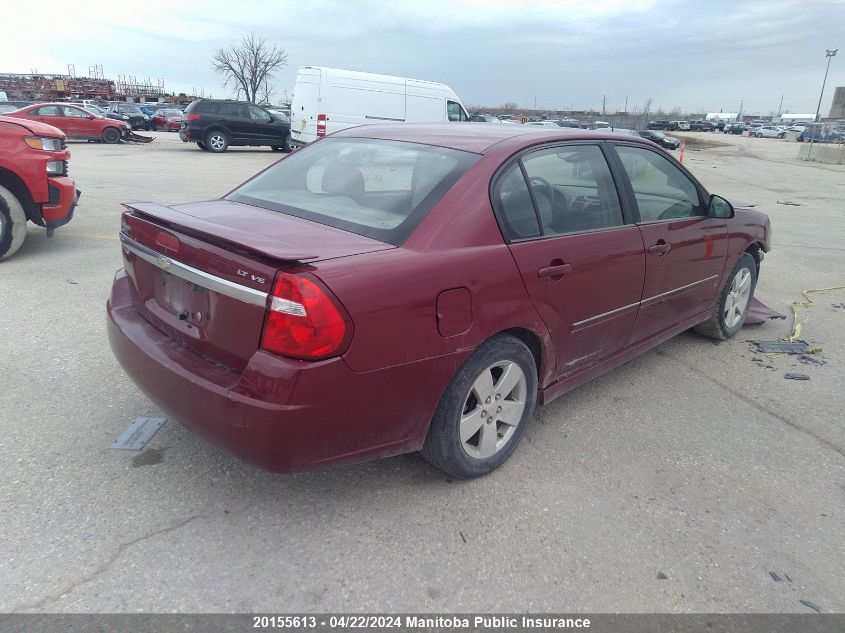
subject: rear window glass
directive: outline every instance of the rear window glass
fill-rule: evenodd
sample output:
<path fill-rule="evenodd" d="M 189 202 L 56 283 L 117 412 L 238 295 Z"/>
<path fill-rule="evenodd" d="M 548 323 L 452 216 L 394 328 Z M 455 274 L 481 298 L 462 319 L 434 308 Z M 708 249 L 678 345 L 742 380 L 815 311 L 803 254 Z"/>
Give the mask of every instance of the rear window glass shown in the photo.
<path fill-rule="evenodd" d="M 404 241 L 428 212 L 458 179 L 479 157 L 469 152 L 411 143 L 365 139 L 325 139 L 289 156 L 230 194 L 227 199 L 269 209 L 345 230 L 396 245 Z"/>

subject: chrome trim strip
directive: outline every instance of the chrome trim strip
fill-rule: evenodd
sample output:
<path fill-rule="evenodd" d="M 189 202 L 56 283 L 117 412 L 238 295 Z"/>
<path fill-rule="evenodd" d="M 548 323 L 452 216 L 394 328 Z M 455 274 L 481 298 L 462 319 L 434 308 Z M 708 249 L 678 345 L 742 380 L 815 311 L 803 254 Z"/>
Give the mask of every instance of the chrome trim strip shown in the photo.
<path fill-rule="evenodd" d="M 718 279 L 718 275 L 714 275 L 707 278 L 699 280 L 681 287 L 676 288 L 644 300 L 640 302 L 633 303 L 607 312 L 596 315 L 575 323 L 570 326 L 570 331 L 575 332 L 581 330 L 605 319 L 637 307 L 642 307 L 674 294 L 682 292 L 697 285 L 713 280 Z"/>
<path fill-rule="evenodd" d="M 120 238 L 123 248 L 160 269 L 180 278 L 212 291 L 228 296 L 246 303 L 266 308 L 267 302 L 267 293 L 244 286 L 195 268 L 175 260 L 138 243 L 121 233 Z"/>
<path fill-rule="evenodd" d="M 603 313 L 596 315 L 575 323 L 571 324 L 571 331 L 576 331 L 587 327 L 597 321 L 599 321 L 625 311 L 638 307 L 641 302 L 637 302 Z"/>
<path fill-rule="evenodd" d="M 644 300 L 640 304 L 641 307 L 669 296 L 675 294 L 682 292 L 697 285 L 718 279 L 719 275 L 712 275 L 710 277 L 696 281 L 681 287 L 676 288 Z"/>
<path fill-rule="evenodd" d="M 405 122 L 404 118 L 381 117 L 379 116 L 365 115 L 365 119 L 384 121 Z"/>

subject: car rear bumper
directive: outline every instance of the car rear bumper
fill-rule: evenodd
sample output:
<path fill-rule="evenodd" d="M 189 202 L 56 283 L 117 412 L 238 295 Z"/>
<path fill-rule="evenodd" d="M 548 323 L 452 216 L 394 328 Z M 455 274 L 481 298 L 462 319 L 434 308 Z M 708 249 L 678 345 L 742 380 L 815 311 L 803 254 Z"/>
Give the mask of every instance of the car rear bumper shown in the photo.
<path fill-rule="evenodd" d="M 242 372 L 223 366 L 182 346 L 146 321 L 133 304 L 133 285 L 122 269 L 116 275 L 107 308 L 109 344 L 122 367 L 144 393 L 166 413 L 201 436 L 248 463 L 274 472 L 289 472 L 338 463 L 359 461 L 419 450 L 440 395 L 465 354 L 437 358 L 371 372 L 353 372 L 340 357 L 311 363 L 283 358 L 258 349 Z"/>

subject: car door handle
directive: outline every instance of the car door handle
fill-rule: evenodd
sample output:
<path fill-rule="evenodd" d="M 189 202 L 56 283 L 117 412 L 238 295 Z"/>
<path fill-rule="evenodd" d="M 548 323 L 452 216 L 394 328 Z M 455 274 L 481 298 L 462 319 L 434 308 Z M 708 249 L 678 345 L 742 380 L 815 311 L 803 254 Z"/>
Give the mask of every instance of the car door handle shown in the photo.
<path fill-rule="evenodd" d="M 670 243 L 661 240 L 655 244 L 647 248 L 647 252 L 651 254 L 655 254 L 659 256 L 663 256 L 670 251 L 672 247 Z"/>
<path fill-rule="evenodd" d="M 563 276 L 571 271 L 571 264 L 563 263 L 553 263 L 553 264 L 539 269 L 537 273 L 539 278 L 558 278 Z"/>

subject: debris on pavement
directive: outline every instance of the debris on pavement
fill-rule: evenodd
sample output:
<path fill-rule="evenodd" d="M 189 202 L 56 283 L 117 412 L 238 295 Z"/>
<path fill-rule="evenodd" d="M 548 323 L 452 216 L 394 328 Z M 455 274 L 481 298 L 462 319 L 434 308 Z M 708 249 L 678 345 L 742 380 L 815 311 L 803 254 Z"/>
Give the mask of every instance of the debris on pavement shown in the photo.
<path fill-rule="evenodd" d="M 668 577 L 664 572 L 660 571 L 658 571 L 657 576 L 657 580 L 666 580 L 669 578 Z"/>
<path fill-rule="evenodd" d="M 787 200 L 783 201 L 778 200 L 777 203 L 778 204 L 790 206 L 803 206 L 799 203 Z"/>
<path fill-rule="evenodd" d="M 798 321 L 798 308 L 810 308 L 816 305 L 809 295 L 815 293 L 820 293 L 838 290 L 845 290 L 845 286 L 832 287 L 813 289 L 801 291 L 805 301 L 798 300 L 792 302 L 791 307 L 793 315 L 793 326 L 788 339 L 791 343 L 800 337 L 802 325 L 806 323 L 807 319 L 802 322 Z"/>
<path fill-rule="evenodd" d="M 774 340 L 766 341 L 749 341 L 758 348 L 755 350 L 765 354 L 779 354 L 800 355 L 816 353 L 821 348 L 811 348 L 809 344 L 805 341 L 799 340 L 790 342 Z"/>
<path fill-rule="evenodd" d="M 781 577 L 775 572 L 770 570 L 769 574 L 775 582 L 780 582 L 784 580 L 785 579 Z"/>
<path fill-rule="evenodd" d="M 139 417 L 134 418 L 127 427 L 109 448 L 115 450 L 125 450 L 138 451 L 142 450 L 147 443 L 166 421 L 166 418 L 154 417 Z"/>
<path fill-rule="evenodd" d="M 819 606 L 809 601 L 808 601 L 801 599 L 799 602 L 812 609 L 820 613 L 822 612 L 822 608 Z"/>
<path fill-rule="evenodd" d="M 78 285 L 78 283 L 75 279 L 71 278 L 66 278 L 66 282 L 72 285 Z"/>
<path fill-rule="evenodd" d="M 771 309 L 756 298 L 753 298 L 750 306 L 746 320 L 744 325 L 749 326 L 760 325 L 771 319 L 786 319 L 786 316 Z"/>
<path fill-rule="evenodd" d="M 810 380 L 810 376 L 808 374 L 793 372 L 788 372 L 784 374 L 784 379 L 797 380 Z"/>

